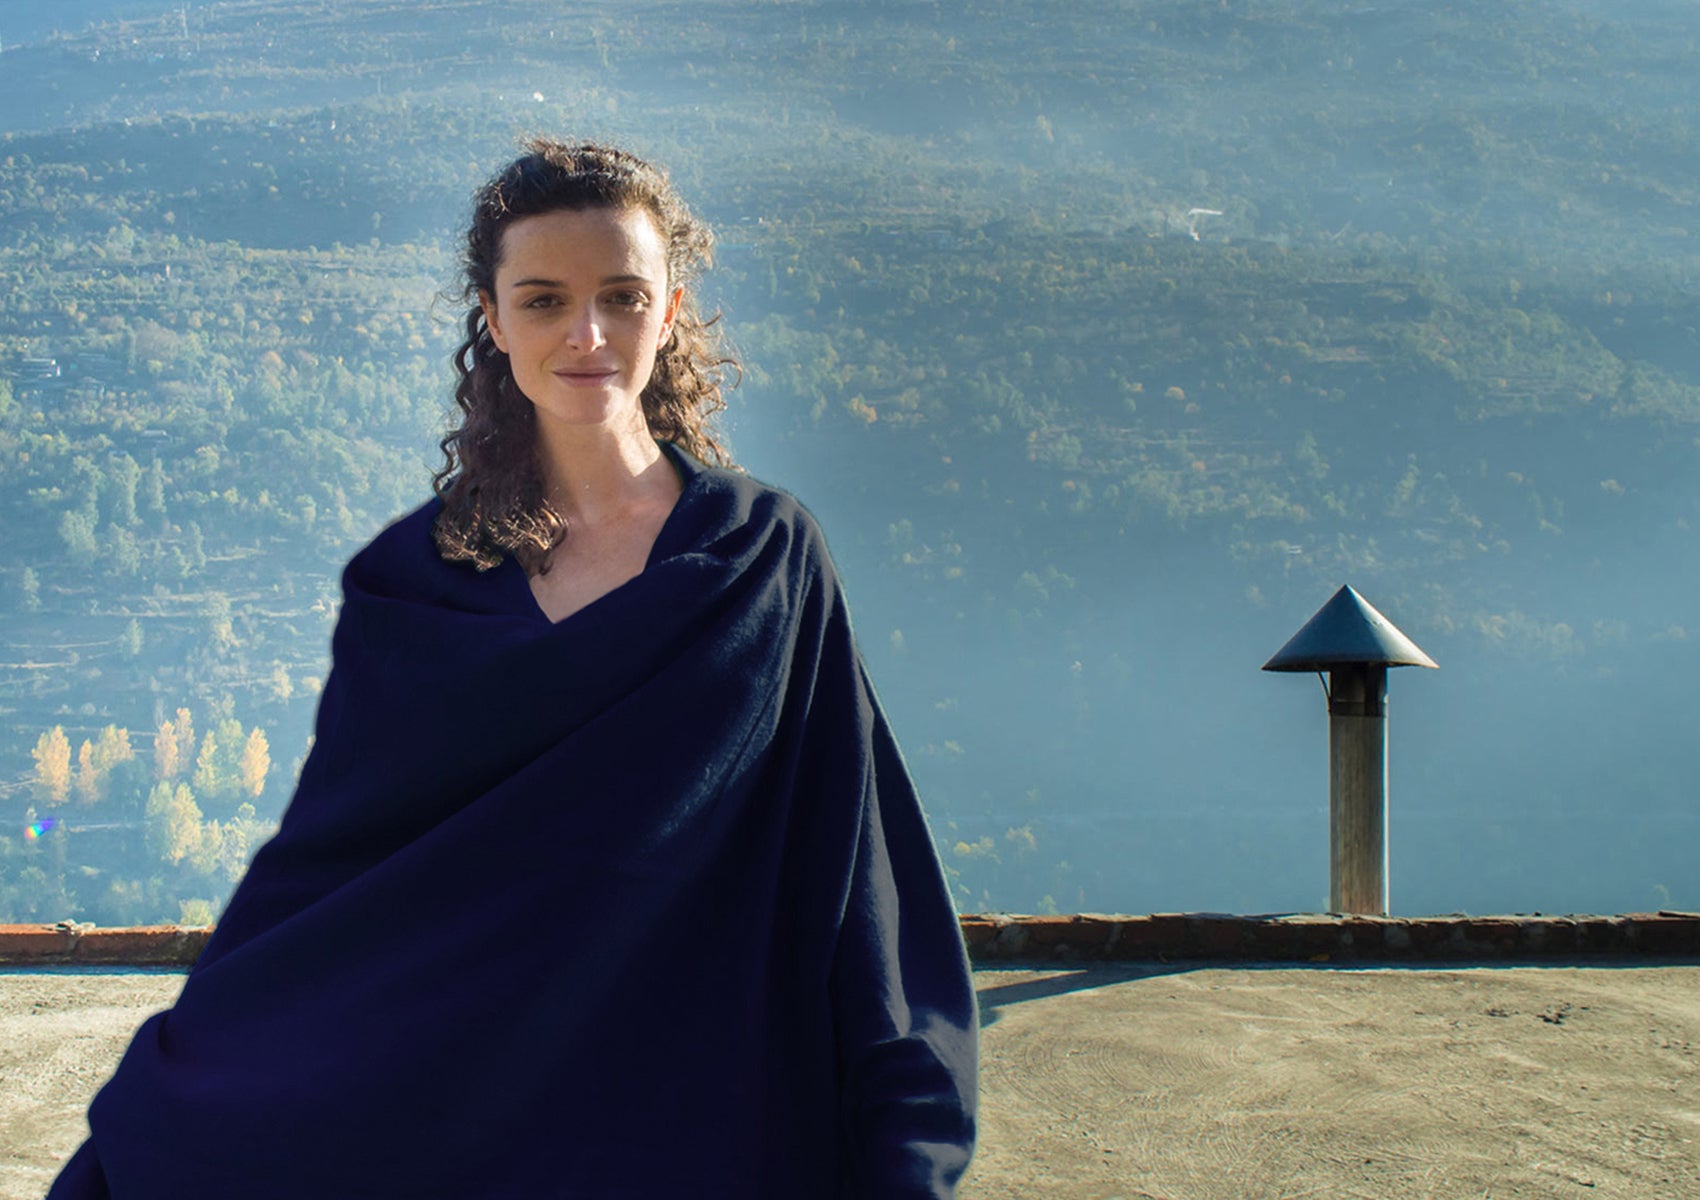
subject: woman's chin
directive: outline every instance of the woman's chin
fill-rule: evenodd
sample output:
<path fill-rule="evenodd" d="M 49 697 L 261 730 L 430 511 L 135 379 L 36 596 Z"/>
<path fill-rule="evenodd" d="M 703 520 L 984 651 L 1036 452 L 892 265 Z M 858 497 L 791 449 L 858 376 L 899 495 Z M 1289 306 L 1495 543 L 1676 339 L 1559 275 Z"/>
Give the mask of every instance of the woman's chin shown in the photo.
<path fill-rule="evenodd" d="M 582 428 L 615 427 L 647 428 L 639 400 L 610 388 L 575 388 L 568 394 L 551 396 L 543 402 L 533 401 L 533 406 L 540 422 L 560 427 Z"/>

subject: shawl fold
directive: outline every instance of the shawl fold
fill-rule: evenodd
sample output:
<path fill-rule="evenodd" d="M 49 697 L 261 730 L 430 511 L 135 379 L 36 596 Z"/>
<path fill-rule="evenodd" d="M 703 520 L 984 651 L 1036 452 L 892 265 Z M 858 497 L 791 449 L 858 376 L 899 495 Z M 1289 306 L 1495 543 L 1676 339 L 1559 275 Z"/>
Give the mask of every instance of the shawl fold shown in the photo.
<path fill-rule="evenodd" d="M 349 561 L 312 748 L 278 832 L 256 855 L 173 1008 L 146 1021 L 88 1111 L 91 1136 L 63 1170 L 48 1200 L 330 1200 L 390 1197 L 739 1197 L 950 1197 L 973 1149 L 977 1012 L 957 919 L 915 791 L 862 665 L 834 569 L 814 519 L 788 495 L 664 446 L 685 481 L 642 574 L 559 623 L 549 622 L 512 557 L 485 573 L 441 559 L 431 537 L 436 498 L 390 526 Z"/>

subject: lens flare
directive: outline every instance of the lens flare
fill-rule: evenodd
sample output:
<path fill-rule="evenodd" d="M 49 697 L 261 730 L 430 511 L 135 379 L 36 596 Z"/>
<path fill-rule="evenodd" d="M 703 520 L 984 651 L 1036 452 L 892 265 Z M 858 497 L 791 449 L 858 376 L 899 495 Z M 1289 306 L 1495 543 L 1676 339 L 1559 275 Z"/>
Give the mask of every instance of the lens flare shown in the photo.
<path fill-rule="evenodd" d="M 56 818 L 44 818 L 25 827 L 25 840 L 35 840 L 55 827 L 59 823 Z"/>

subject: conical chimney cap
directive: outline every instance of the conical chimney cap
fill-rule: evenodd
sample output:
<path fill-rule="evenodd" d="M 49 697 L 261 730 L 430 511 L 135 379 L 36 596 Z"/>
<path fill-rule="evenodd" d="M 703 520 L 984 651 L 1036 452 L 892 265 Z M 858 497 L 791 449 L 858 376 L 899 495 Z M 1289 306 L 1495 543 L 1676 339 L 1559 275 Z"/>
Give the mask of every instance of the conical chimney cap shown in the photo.
<path fill-rule="evenodd" d="M 1344 586 L 1261 668 L 1269 671 L 1308 672 L 1352 664 L 1409 665 L 1438 668 L 1434 661 L 1350 586 Z"/>

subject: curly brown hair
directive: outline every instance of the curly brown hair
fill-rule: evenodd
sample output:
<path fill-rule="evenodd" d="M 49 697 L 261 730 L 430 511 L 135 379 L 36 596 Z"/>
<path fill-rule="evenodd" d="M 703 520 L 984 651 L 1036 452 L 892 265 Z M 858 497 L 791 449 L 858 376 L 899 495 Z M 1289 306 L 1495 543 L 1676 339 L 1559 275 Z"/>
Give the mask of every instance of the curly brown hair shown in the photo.
<path fill-rule="evenodd" d="M 661 169 L 622 149 L 591 143 L 573 145 L 540 136 L 525 142 L 525 153 L 498 172 L 475 195 L 461 262 L 465 339 L 452 355 L 461 423 L 439 442 L 446 463 L 432 474 L 433 490 L 444 502 L 432 532 L 440 555 L 450 561 L 471 561 L 480 572 L 499 564 L 504 554 L 512 554 L 530 574 L 546 572 L 548 553 L 567 536 L 567 522 L 547 499 L 536 445 L 534 408 L 514 381 L 508 357 L 494 344 L 479 301 L 480 293 L 493 294 L 505 228 L 521 218 L 564 209 L 639 209 L 651 215 L 665 244 L 670 286 L 687 285 L 668 340 L 657 353 L 653 373 L 640 398 L 651 436 L 673 443 L 705 463 L 730 466 L 730 455 L 712 427 L 712 417 L 725 408 L 722 386 L 725 367 L 738 367 L 721 334 L 718 315 L 704 319 L 695 308 L 689 286 L 712 261 L 713 233 L 690 212 Z"/>

